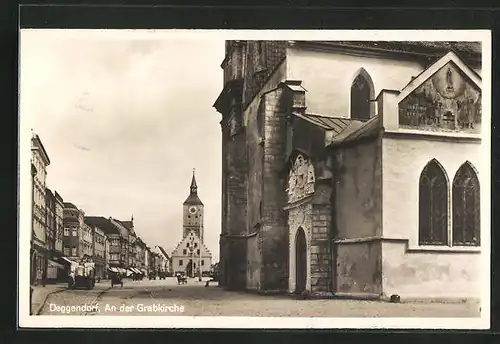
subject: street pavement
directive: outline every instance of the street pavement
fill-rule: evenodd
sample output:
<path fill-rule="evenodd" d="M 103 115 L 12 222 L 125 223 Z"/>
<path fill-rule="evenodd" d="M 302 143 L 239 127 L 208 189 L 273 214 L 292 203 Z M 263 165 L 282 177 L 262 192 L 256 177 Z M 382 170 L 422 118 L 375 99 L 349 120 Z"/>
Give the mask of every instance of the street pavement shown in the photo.
<path fill-rule="evenodd" d="M 67 290 L 49 296 L 42 310 L 41 315 L 89 315 L 102 316 L 125 315 L 146 316 L 150 315 L 220 316 L 260 316 L 283 317 L 480 317 L 479 303 L 475 301 L 457 302 L 402 302 L 398 304 L 379 301 L 339 300 L 296 300 L 286 296 L 265 296 L 241 292 L 226 291 L 212 283 L 207 289 L 204 281 L 200 282 L 196 279 L 189 279 L 187 285 L 178 285 L 175 278 L 168 278 L 164 280 L 148 280 L 136 281 L 124 280 L 123 288 L 115 285 L 113 289 L 108 281 L 97 283 L 94 290 Z"/>
<path fill-rule="evenodd" d="M 56 293 L 62 291 L 66 289 L 67 283 L 59 283 L 55 284 L 48 284 L 44 287 L 45 286 L 31 286 L 33 291 L 31 297 L 31 306 L 30 313 L 33 315 L 38 315 L 40 312 L 47 299 L 51 294 Z"/>

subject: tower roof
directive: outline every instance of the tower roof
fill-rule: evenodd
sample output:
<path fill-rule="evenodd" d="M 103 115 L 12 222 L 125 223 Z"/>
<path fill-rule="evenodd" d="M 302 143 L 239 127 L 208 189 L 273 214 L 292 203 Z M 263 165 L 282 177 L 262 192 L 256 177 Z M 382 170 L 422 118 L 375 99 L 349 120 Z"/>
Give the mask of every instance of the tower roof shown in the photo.
<path fill-rule="evenodd" d="M 195 169 L 193 169 L 192 181 L 191 182 L 190 189 L 190 193 L 186 200 L 184 201 L 184 205 L 188 204 L 193 205 L 203 205 L 203 204 L 198 196 L 197 191 L 198 187 L 197 186 L 195 175 Z"/>

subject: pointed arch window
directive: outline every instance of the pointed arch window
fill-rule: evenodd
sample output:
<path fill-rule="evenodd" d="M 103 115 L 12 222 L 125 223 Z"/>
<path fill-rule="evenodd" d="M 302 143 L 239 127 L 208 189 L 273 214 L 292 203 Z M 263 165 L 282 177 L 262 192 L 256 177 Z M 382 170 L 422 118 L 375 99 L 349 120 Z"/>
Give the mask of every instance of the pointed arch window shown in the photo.
<path fill-rule="evenodd" d="M 350 99 L 350 107 L 351 119 L 366 120 L 370 119 L 372 112 L 372 105 L 371 101 L 374 96 L 373 83 L 368 73 L 362 68 L 357 75 L 353 81 L 351 86 Z"/>
<path fill-rule="evenodd" d="M 419 184 L 419 245 L 447 245 L 448 209 L 448 181 L 445 172 L 437 160 L 433 159 L 426 165 L 421 174 Z"/>
<path fill-rule="evenodd" d="M 458 170 L 454 178 L 452 190 L 453 198 L 452 208 L 453 210 L 453 245 L 472 245 L 476 246 L 480 244 L 480 189 L 477 174 L 473 166 L 469 162 L 465 162 Z"/>

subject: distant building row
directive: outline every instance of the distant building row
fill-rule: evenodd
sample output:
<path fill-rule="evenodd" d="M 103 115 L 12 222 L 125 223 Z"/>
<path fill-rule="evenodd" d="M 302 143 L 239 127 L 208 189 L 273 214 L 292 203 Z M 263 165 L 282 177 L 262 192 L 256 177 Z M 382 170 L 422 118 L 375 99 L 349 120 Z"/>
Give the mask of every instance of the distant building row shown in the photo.
<path fill-rule="evenodd" d="M 84 257 L 91 257 L 96 264 L 96 278 L 107 278 L 107 272 L 109 268 L 116 268 L 131 272 L 139 270 L 147 275 L 151 272 L 170 271 L 171 259 L 161 246 L 150 247 L 136 234 L 132 217 L 130 221 L 123 221 L 110 217 L 88 216 L 73 203 L 65 202 L 59 193 L 51 191 L 46 184 L 47 166 L 51 165 L 48 155 L 38 135 L 34 134 L 31 141 L 32 213 L 31 247 L 30 254 L 30 283 L 35 284 L 46 283 L 57 280 L 65 280 L 70 261 L 80 259 Z"/>

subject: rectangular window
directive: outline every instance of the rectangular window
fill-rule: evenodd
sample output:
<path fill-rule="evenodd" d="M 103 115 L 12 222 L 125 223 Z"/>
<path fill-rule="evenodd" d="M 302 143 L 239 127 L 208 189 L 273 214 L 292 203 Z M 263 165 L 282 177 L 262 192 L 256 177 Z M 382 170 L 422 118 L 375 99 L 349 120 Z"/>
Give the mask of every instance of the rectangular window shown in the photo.
<path fill-rule="evenodd" d="M 187 254 L 187 250 L 185 249 L 183 249 L 183 255 L 186 255 Z"/>
<path fill-rule="evenodd" d="M 197 248 L 198 244 L 197 246 L 197 243 L 194 243 L 194 248 Z"/>
<path fill-rule="evenodd" d="M 204 266 L 204 260 L 202 260 L 201 263 L 202 266 Z"/>
<path fill-rule="evenodd" d="M 72 256 L 77 256 L 77 249 L 78 248 L 74 247 L 72 249 Z"/>
<path fill-rule="evenodd" d="M 72 230 L 72 236 L 78 236 L 77 228 L 73 227 Z"/>
<path fill-rule="evenodd" d="M 201 254 L 200 253 L 200 249 L 197 250 L 197 255 Z"/>
<path fill-rule="evenodd" d="M 183 264 L 183 260 L 179 260 L 179 266 L 182 266 Z"/>
<path fill-rule="evenodd" d="M 69 246 L 65 246 L 64 249 L 64 255 L 69 256 L 71 255 L 71 250 Z"/>
<path fill-rule="evenodd" d="M 186 246 L 186 248 L 189 248 L 189 243 L 187 243 Z"/>

